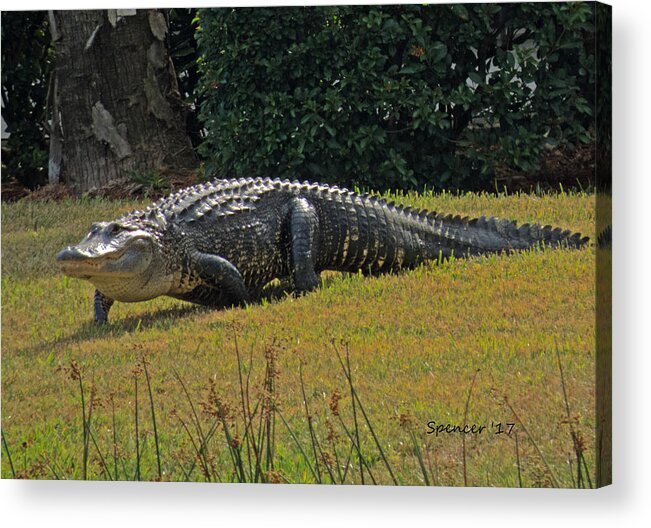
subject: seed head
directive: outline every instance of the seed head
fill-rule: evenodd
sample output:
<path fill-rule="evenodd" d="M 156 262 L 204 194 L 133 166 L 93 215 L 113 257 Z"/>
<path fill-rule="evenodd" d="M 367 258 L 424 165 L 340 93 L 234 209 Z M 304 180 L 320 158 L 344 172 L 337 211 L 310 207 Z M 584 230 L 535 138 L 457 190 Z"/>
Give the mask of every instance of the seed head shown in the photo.
<path fill-rule="evenodd" d="M 339 416 L 339 402 L 342 397 L 339 391 L 336 388 L 331 395 L 329 405 L 329 407 L 334 417 L 335 416 Z"/>

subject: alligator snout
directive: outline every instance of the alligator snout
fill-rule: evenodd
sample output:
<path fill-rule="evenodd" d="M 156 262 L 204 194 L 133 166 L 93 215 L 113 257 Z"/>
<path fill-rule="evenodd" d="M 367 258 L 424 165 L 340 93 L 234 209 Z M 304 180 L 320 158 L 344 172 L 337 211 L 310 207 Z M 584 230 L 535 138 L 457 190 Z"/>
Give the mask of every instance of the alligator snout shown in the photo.
<path fill-rule="evenodd" d="M 79 261 L 87 259 L 88 257 L 82 253 L 76 248 L 72 246 L 68 246 L 61 251 L 56 255 L 56 262 L 60 263 L 72 261 Z"/>
<path fill-rule="evenodd" d="M 86 279 L 90 276 L 88 272 L 95 267 L 94 263 L 88 259 L 88 255 L 86 255 L 76 247 L 72 246 L 68 246 L 59 252 L 56 256 L 56 260 L 62 272 L 66 275 L 79 278 Z"/>

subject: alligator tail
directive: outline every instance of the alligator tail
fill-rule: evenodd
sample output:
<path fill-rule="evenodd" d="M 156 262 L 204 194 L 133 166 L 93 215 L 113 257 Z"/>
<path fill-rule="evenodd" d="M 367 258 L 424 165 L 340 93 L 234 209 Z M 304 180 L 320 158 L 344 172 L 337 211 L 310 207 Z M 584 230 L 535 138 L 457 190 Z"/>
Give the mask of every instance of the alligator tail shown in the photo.
<path fill-rule="evenodd" d="M 466 217 L 428 213 L 424 216 L 421 212 L 418 216 L 423 228 L 419 235 L 426 240 L 430 259 L 441 255 L 446 258 L 452 255 L 467 256 L 522 250 L 538 247 L 543 248 L 580 248 L 589 242 L 589 237 L 584 237 L 580 234 L 547 225 L 525 224 L 518 226 L 515 221 L 482 216 L 474 219 Z"/>

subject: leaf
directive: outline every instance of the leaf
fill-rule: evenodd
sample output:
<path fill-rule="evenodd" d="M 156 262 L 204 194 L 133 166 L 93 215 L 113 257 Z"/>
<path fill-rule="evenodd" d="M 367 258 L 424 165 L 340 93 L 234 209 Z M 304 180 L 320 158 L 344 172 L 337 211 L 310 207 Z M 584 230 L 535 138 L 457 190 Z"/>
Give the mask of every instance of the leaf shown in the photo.
<path fill-rule="evenodd" d="M 428 51 L 429 56 L 431 61 L 435 63 L 439 62 L 447 56 L 448 50 L 447 46 L 443 42 L 437 41 L 439 42 L 433 42 L 430 47 Z"/>
<path fill-rule="evenodd" d="M 475 72 L 469 72 L 468 76 L 475 84 L 480 85 L 483 83 L 483 80 L 479 73 Z"/>
<path fill-rule="evenodd" d="M 410 75 L 422 70 L 422 66 L 414 64 L 414 65 L 405 66 L 400 70 L 400 74 L 405 75 Z"/>
<path fill-rule="evenodd" d="M 463 4 L 454 4 L 450 6 L 450 10 L 458 17 L 462 20 L 464 21 L 468 21 L 469 19 L 469 15 L 468 11 Z"/>

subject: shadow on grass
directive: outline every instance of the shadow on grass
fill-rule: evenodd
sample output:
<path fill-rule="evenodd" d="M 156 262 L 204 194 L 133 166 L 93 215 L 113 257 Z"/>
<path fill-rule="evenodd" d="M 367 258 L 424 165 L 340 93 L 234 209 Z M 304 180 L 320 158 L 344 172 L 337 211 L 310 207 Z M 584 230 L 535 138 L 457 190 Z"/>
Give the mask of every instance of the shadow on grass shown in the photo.
<path fill-rule="evenodd" d="M 120 337 L 127 334 L 156 327 L 162 330 L 169 328 L 180 319 L 199 313 L 211 311 L 208 308 L 196 305 L 185 304 L 157 310 L 110 321 L 108 324 L 100 325 L 94 322 L 91 317 L 81 323 L 75 332 L 51 341 L 46 341 L 37 345 L 23 348 L 18 351 L 18 355 L 37 355 L 53 348 L 60 349 L 71 345 L 108 337 Z"/>
<path fill-rule="evenodd" d="M 168 308 L 159 309 L 118 319 L 110 319 L 108 324 L 100 325 L 94 322 L 90 313 L 88 319 L 82 322 L 74 333 L 56 339 L 17 350 L 17 355 L 38 355 L 49 351 L 54 348 L 58 349 L 88 341 L 110 337 L 118 338 L 124 335 L 154 328 L 164 331 L 178 324 L 179 320 L 197 314 L 203 314 L 211 312 L 225 312 L 234 308 L 229 306 L 217 307 L 208 307 L 195 304 L 185 303 Z M 264 303 L 275 304 L 281 302 L 292 295 L 292 287 L 288 281 L 274 281 L 268 285 L 251 301 L 251 305 L 258 306 Z M 321 287 L 327 287 L 336 279 L 336 274 L 324 276 Z M 219 324 L 218 320 L 212 324 Z M 224 326 L 228 323 L 223 321 Z"/>
<path fill-rule="evenodd" d="M 121 319 L 113 318 L 106 324 L 100 325 L 93 321 L 90 312 L 88 319 L 82 322 L 74 333 L 53 340 L 22 348 L 17 351 L 17 355 L 38 355 L 49 351 L 54 348 L 59 349 L 75 344 L 110 337 L 118 338 L 124 335 L 154 328 L 164 331 L 178 324 L 179 320 L 198 314 L 203 314 L 211 312 L 225 312 L 234 308 L 228 306 L 220 307 L 208 307 L 195 304 L 185 303 L 168 308 L 156 309 L 145 313 L 130 315 Z M 275 284 L 264 289 L 262 293 L 251 303 L 255 306 L 264 302 L 275 303 L 284 300 L 291 292 L 288 284 Z"/>

